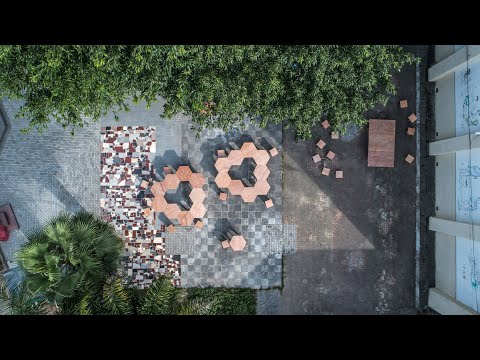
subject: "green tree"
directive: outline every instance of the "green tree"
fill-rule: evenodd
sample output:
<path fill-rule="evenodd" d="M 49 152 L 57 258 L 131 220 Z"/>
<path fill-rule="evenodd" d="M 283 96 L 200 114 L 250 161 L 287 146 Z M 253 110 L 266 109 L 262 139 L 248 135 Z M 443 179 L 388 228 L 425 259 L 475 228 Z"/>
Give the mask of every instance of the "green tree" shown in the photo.
<path fill-rule="evenodd" d="M 43 294 L 50 303 L 61 304 L 65 298 L 72 298 L 78 291 L 97 286 L 107 277 L 116 273 L 119 263 L 119 258 L 122 247 L 122 241 L 112 226 L 91 214 L 85 213 L 74 214 L 62 214 L 50 221 L 38 231 L 27 236 L 28 240 L 16 254 L 19 265 L 25 274 L 25 281 L 27 289 L 33 294 Z"/>
<path fill-rule="evenodd" d="M 363 113 L 378 104 L 385 103 L 390 95 L 396 92 L 391 80 L 393 72 L 398 71 L 405 65 L 417 61 L 413 55 L 394 45 L 328 45 L 316 46 L 258 45 L 212 46 L 208 45 L 142 46 L 91 46 L 81 45 L 69 46 L 23 45 L 19 46 L 0 46 L 0 90 L 4 96 L 26 100 L 18 115 L 32 120 L 25 131 L 35 128 L 43 131 L 52 119 L 73 130 L 96 121 L 110 111 L 128 110 L 127 99 L 132 98 L 134 103 L 144 99 L 148 106 L 160 97 L 165 100 L 164 115 L 168 117 L 181 113 L 192 116 L 195 130 L 211 127 L 230 128 L 247 118 L 260 120 L 262 125 L 287 122 L 301 138 L 311 137 L 311 127 L 327 117 L 335 129 L 342 131 L 348 123 L 365 124 Z"/>

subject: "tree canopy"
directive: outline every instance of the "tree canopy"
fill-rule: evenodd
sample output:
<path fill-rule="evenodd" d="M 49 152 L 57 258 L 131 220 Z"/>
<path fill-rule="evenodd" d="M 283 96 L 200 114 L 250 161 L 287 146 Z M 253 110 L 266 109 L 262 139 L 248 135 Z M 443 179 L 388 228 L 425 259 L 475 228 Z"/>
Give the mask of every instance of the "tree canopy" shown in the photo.
<path fill-rule="evenodd" d="M 327 117 L 333 128 L 341 131 L 348 123 L 365 124 L 364 112 L 381 103 L 385 103 L 390 95 L 396 92 L 391 80 L 393 72 L 398 71 L 405 65 L 417 61 L 414 56 L 395 45 L 211 45 L 154 45 L 150 46 L 118 45 L 107 46 L 71 45 L 0 45 L 0 94 L 11 98 L 24 99 L 25 103 L 17 115 L 31 120 L 24 132 L 36 128 L 41 131 L 53 120 L 72 130 L 98 120 L 110 111 L 128 110 L 127 101 L 131 98 L 135 103 L 143 99 L 148 105 L 162 97 L 165 101 L 163 116 L 171 117 L 179 113 L 191 115 L 196 131 L 208 127 L 218 127 L 226 130 L 248 118 L 259 120 L 264 127 L 268 122 L 277 124 L 285 122 L 302 138 L 310 138 L 312 126 Z"/>

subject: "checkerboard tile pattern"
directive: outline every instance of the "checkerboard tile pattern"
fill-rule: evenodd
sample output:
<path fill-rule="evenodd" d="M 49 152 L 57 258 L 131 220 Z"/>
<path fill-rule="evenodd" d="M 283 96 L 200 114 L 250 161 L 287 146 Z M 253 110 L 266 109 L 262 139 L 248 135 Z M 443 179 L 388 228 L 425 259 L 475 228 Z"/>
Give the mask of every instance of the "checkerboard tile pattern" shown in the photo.
<path fill-rule="evenodd" d="M 235 128 L 227 132 L 217 129 L 207 129 L 202 132 L 199 139 L 195 139 L 195 134 L 189 130 L 186 124 L 182 130 L 182 164 L 189 164 L 198 172 L 202 172 L 207 178 L 205 205 L 207 209 L 203 228 L 185 227 L 182 234 L 165 234 L 166 254 L 181 254 L 182 283 L 183 287 L 214 286 L 265 288 L 281 286 L 283 253 L 292 251 L 297 242 L 291 238 L 297 234 L 291 227 L 284 227 L 282 219 L 282 156 L 277 156 L 271 157 L 267 165 L 270 171 L 268 182 L 272 186 L 266 197 L 259 197 L 252 203 L 245 203 L 240 196 L 229 196 L 226 201 L 219 201 L 218 196 L 221 191 L 214 182 L 217 171 L 214 166 L 216 150 L 229 149 L 239 149 L 245 141 L 253 141 L 257 148 L 268 150 L 274 147 L 282 154 L 282 126 L 268 125 L 265 129 L 248 122 L 244 128 Z M 220 242 L 225 239 L 224 235 L 230 231 L 243 235 L 248 243 L 243 251 L 235 252 L 230 248 L 223 249 Z M 268 198 L 274 199 L 274 207 L 266 208 L 264 201 Z M 254 174 L 246 174 L 247 178 Z"/>

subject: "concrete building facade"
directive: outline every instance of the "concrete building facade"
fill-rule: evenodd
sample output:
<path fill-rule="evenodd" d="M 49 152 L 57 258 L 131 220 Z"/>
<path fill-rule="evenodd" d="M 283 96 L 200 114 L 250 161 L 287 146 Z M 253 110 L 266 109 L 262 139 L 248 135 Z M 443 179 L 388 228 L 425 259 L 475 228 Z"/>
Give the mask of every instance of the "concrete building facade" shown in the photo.
<path fill-rule="evenodd" d="M 435 85 L 434 115 L 435 133 L 434 140 L 428 144 L 429 156 L 435 159 L 435 215 L 428 218 L 428 230 L 434 232 L 435 250 L 435 286 L 429 289 L 428 306 L 441 314 L 457 315 L 462 314 L 467 315 L 478 314 L 477 292 L 479 275 L 477 271 L 479 268 L 476 259 L 480 259 L 480 196 L 480 153 L 480 101 L 480 46 L 472 45 L 436 45 L 435 50 L 435 62 L 428 70 L 428 81 Z"/>

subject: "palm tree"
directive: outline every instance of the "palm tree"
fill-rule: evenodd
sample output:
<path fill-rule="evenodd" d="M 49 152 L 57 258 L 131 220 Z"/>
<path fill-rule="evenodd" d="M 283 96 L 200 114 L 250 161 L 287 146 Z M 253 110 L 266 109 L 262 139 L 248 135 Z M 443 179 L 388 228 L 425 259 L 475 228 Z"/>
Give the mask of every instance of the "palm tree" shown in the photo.
<path fill-rule="evenodd" d="M 26 283 L 23 281 L 15 283 L 11 278 L 7 279 L 0 275 L 0 315 L 43 315 L 51 312 L 47 305 L 48 305 L 43 297 L 31 293 L 26 287 Z"/>
<path fill-rule="evenodd" d="M 73 215 L 63 213 L 45 224 L 41 229 L 27 236 L 28 242 L 17 252 L 17 260 L 25 275 L 25 286 L 33 294 L 42 294 L 51 303 L 61 304 L 66 299 L 79 297 L 79 293 L 86 294 L 90 293 L 104 283 L 106 278 L 116 273 L 119 263 L 119 258 L 122 247 L 122 241 L 111 225 L 91 214 L 81 213 Z"/>

